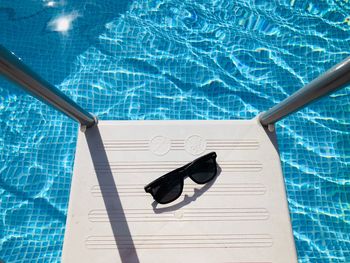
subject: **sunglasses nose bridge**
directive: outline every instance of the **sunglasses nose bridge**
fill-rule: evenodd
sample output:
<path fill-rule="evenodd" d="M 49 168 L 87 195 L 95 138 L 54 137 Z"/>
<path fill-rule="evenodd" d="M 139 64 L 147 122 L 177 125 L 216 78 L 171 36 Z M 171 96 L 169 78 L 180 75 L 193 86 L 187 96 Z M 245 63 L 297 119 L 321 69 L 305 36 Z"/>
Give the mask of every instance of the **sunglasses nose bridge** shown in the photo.
<path fill-rule="evenodd" d="M 182 170 L 180 172 L 181 177 L 184 179 L 189 176 L 188 168 L 187 167 Z"/>

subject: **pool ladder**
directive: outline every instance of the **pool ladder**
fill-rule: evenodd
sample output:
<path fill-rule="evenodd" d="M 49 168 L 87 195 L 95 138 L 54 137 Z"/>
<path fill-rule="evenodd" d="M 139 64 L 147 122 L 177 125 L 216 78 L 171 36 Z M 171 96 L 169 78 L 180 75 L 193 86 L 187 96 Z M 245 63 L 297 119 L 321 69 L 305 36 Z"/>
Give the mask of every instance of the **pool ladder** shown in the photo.
<path fill-rule="evenodd" d="M 22 62 L 16 55 L 0 45 L 0 71 L 2 75 L 15 82 L 37 98 L 50 105 L 78 122 L 87 128 L 91 127 L 97 124 L 97 117 L 85 110 L 54 86 L 42 78 Z M 343 87 L 350 82 L 350 57 L 348 57 L 327 71 L 323 74 L 290 96 L 267 111 L 259 115 L 259 119 L 262 125 L 266 126 L 271 125 L 292 113 L 301 109 L 310 103 L 327 95 Z"/>

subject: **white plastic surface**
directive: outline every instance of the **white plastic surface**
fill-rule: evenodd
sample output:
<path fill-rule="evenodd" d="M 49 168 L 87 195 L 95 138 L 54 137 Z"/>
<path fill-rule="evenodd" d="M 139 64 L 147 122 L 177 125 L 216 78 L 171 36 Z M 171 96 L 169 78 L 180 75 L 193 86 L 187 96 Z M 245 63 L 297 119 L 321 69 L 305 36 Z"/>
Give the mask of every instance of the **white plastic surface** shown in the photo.
<path fill-rule="evenodd" d="M 100 121 L 98 127 L 88 129 L 85 133 L 79 132 L 62 260 L 63 263 L 94 262 L 152 263 L 157 262 L 178 263 L 182 262 L 223 263 L 296 263 L 297 261 L 285 191 L 278 152 L 276 148 L 274 132 L 265 131 L 255 119 L 247 121 Z M 189 178 L 185 179 L 183 195 L 174 202 L 167 205 L 157 205 L 151 196 L 143 191 L 144 185 L 173 169 L 183 165 L 204 154 L 215 150 L 221 172 L 214 181 L 205 185 L 197 185 Z"/>

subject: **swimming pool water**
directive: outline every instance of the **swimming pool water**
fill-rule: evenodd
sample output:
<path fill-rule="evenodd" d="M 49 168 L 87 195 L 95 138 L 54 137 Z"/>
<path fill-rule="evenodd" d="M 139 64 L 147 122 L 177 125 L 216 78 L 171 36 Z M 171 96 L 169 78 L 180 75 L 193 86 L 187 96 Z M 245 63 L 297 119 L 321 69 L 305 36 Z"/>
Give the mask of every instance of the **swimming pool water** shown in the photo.
<path fill-rule="evenodd" d="M 273 1 L 251 0 L 232 1 L 226 0 L 166 0 L 104 1 L 6 0 L 0 2 L 0 42 L 19 56 L 36 71 L 91 112 L 104 119 L 249 119 L 274 105 L 336 63 L 350 55 L 350 3 L 346 0 L 283 0 Z M 6 262 L 60 262 L 78 125 L 66 117 L 28 95 L 2 78 L 0 82 L 0 258 Z M 350 88 L 347 87 L 278 123 L 277 128 L 281 157 L 299 262 L 350 262 Z"/>

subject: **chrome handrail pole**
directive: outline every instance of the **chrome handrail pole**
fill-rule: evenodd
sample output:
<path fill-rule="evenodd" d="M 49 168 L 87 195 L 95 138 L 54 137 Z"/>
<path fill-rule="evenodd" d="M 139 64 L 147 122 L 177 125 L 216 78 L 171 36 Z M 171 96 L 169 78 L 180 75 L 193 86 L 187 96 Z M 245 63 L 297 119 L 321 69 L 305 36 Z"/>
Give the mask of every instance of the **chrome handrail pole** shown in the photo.
<path fill-rule="evenodd" d="M 96 117 L 82 108 L 66 95 L 57 88 L 42 78 L 27 66 L 15 55 L 4 47 L 0 45 L 0 74 L 15 82 L 27 91 L 45 103 L 55 108 L 75 120 L 79 122 L 82 126 L 86 126 L 88 128 L 94 126 L 97 122 Z"/>
<path fill-rule="evenodd" d="M 292 113 L 301 109 L 308 105 L 308 104 L 317 100 L 337 90 L 338 89 L 343 87 L 350 82 L 350 56 L 330 69 L 320 76 L 290 96 L 267 111 L 262 113 L 259 117 L 259 119 L 262 125 L 267 126 L 270 124 L 273 124 L 278 121 Z"/>

